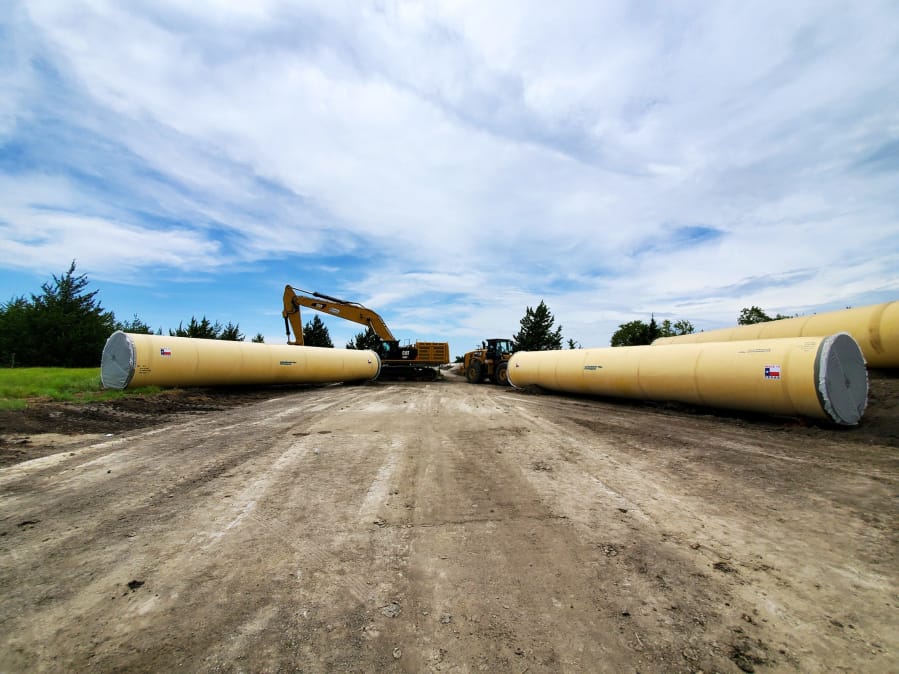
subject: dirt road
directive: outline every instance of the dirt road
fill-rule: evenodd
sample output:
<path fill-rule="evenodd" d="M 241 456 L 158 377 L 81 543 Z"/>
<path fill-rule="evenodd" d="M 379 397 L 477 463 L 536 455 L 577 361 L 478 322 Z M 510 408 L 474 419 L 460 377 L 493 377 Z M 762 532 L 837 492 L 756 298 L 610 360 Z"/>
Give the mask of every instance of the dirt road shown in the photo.
<path fill-rule="evenodd" d="M 842 431 L 780 420 L 472 386 L 450 376 L 445 382 L 323 387 L 261 395 L 241 406 L 167 418 L 164 425 L 58 441 L 41 457 L 0 468 L 0 671 L 217 671 L 580 672 L 899 671 L 898 466 L 896 424 Z"/>

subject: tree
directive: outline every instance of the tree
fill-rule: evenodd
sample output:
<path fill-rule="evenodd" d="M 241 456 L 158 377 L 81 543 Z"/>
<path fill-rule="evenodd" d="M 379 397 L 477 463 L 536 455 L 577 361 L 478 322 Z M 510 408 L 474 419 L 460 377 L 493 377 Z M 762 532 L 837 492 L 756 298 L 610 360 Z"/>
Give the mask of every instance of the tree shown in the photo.
<path fill-rule="evenodd" d="M 669 320 L 665 319 L 659 328 L 659 337 L 666 337 L 690 334 L 694 333 L 695 329 L 691 322 L 687 320 L 679 320 L 673 323 Z"/>
<path fill-rule="evenodd" d="M 169 336 L 187 337 L 205 339 L 217 339 L 222 331 L 222 325 L 216 321 L 213 325 L 204 315 L 199 322 L 193 315 L 186 329 L 181 322 L 175 331 L 169 330 Z"/>
<path fill-rule="evenodd" d="M 674 335 L 680 335 L 691 334 L 695 333 L 695 328 L 690 321 L 685 319 L 682 319 L 674 322 Z"/>
<path fill-rule="evenodd" d="M 659 328 L 657 323 L 654 318 L 654 314 L 652 314 L 650 322 L 647 329 L 647 333 L 648 343 L 651 344 L 659 335 Z"/>
<path fill-rule="evenodd" d="M 10 300 L 0 308 L 0 365 L 12 367 L 18 365 L 32 363 L 35 350 L 35 340 L 27 339 L 33 306 L 22 296 Z"/>
<path fill-rule="evenodd" d="M 306 323 L 303 328 L 303 336 L 304 344 L 308 346 L 313 346 L 333 348 L 333 344 L 327 328 L 318 316 L 314 316 L 312 320 Z"/>
<path fill-rule="evenodd" d="M 791 316 L 778 313 L 773 317 L 769 316 L 760 308 L 756 306 L 742 309 L 738 321 L 738 325 L 746 325 L 779 320 L 796 317 L 798 314 Z"/>
<path fill-rule="evenodd" d="M 561 349 L 562 343 L 561 325 L 556 329 L 552 330 L 555 319 L 542 299 L 538 306 L 534 309 L 527 307 L 525 316 L 520 320 L 521 330 L 513 336 L 513 350 L 533 351 L 556 350 Z"/>
<path fill-rule="evenodd" d="M 641 320 L 634 320 L 624 324 L 620 324 L 618 329 L 613 335 L 611 339 L 611 347 L 629 346 L 646 345 L 651 343 L 650 334 L 650 325 Z"/>
<path fill-rule="evenodd" d="M 752 307 L 742 309 L 738 321 L 738 325 L 749 325 L 774 320 L 759 307 L 753 305 Z"/>
<path fill-rule="evenodd" d="M 29 353 L 29 362 L 21 361 L 20 365 L 34 365 L 68 367 L 91 367 L 98 366 L 106 340 L 114 328 L 114 316 L 112 312 L 105 311 L 96 297 L 98 291 L 87 292 L 88 279 L 85 274 L 75 275 L 76 263 L 73 259 L 67 272 L 59 277 L 54 275 L 52 283 L 43 283 L 41 295 L 33 295 L 27 323 L 27 331 L 20 336 L 36 345 Z"/>
<path fill-rule="evenodd" d="M 568 347 L 569 350 L 580 349 L 581 345 L 573 339 L 569 338 L 567 341 Z"/>
<path fill-rule="evenodd" d="M 652 314 L 649 324 L 640 319 L 619 325 L 619 329 L 613 334 L 611 341 L 611 347 L 624 346 L 649 345 L 657 338 L 694 333 L 695 329 L 691 322 L 687 320 L 678 320 L 673 323 L 668 319 L 663 320 L 661 325 L 657 324 Z"/>
<path fill-rule="evenodd" d="M 152 334 L 152 331 L 149 325 L 145 323 L 134 313 L 132 320 L 128 321 L 116 321 L 114 325 L 114 329 L 129 333 L 138 334 Z"/>
<path fill-rule="evenodd" d="M 251 342 L 254 343 L 264 343 L 264 337 L 261 333 L 257 333 L 255 337 L 252 338 Z"/>
<path fill-rule="evenodd" d="M 203 339 L 217 339 L 225 341 L 244 341 L 245 337 L 240 331 L 239 324 L 235 324 L 230 322 L 224 327 L 217 321 L 213 323 L 204 315 L 199 322 L 193 315 L 186 329 L 180 321 L 177 330 L 169 330 L 169 336 L 185 337 Z"/>
<path fill-rule="evenodd" d="M 382 341 L 370 326 L 363 332 L 357 333 L 352 341 L 346 344 L 346 349 L 366 350 L 368 349 L 377 350 Z"/>
<path fill-rule="evenodd" d="M 226 341 L 244 341 L 245 337 L 239 330 L 239 324 L 232 324 L 230 321 L 221 331 L 218 337 L 218 339 Z"/>

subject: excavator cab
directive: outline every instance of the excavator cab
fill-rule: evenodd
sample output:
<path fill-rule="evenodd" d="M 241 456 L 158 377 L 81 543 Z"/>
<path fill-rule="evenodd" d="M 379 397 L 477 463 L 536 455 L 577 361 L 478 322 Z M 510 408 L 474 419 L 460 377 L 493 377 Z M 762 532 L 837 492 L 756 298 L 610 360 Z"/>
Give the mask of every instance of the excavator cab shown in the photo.
<path fill-rule="evenodd" d="M 417 347 L 409 344 L 401 346 L 398 340 L 383 340 L 378 348 L 378 354 L 382 361 L 415 361 L 418 356 L 418 351 Z"/>

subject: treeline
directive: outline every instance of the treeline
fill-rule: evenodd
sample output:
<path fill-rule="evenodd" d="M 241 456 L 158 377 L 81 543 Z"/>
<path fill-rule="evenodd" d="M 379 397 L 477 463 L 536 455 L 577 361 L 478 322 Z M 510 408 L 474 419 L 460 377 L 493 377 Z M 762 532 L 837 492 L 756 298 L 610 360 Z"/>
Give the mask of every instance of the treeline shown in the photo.
<path fill-rule="evenodd" d="M 611 347 L 622 346 L 647 345 L 659 338 L 689 334 L 695 333 L 695 329 L 691 322 L 687 320 L 670 321 L 666 319 L 660 323 L 656 322 L 653 315 L 649 323 L 639 320 L 631 321 L 621 325 L 611 338 Z M 747 325 L 795 317 L 779 313 L 772 317 L 759 307 L 754 306 L 742 308 L 737 320 L 737 325 Z"/>
<path fill-rule="evenodd" d="M 555 327 L 555 318 L 542 299 L 536 308 L 527 307 L 525 315 L 520 322 L 521 330 L 513 336 L 513 347 L 515 351 L 560 350 L 563 344 L 562 326 Z M 691 322 L 683 319 L 674 321 L 667 319 L 657 323 L 653 315 L 648 323 L 641 320 L 636 320 L 620 325 L 611 338 L 611 346 L 649 345 L 657 338 L 695 333 L 695 328 Z M 757 306 L 742 309 L 737 321 L 741 325 L 777 320 L 791 317 L 780 314 L 770 316 Z M 569 338 L 566 343 L 568 349 L 580 348 L 580 344 Z"/>
<path fill-rule="evenodd" d="M 145 334 L 163 334 L 160 328 L 155 332 L 135 314 L 131 320 L 118 321 L 112 311 L 104 310 L 97 296 L 99 291 L 87 291 L 89 282 L 85 274 L 77 274 L 74 260 L 66 273 L 42 285 L 40 293 L 13 298 L 0 307 L 0 367 L 96 367 L 107 339 L 114 330 Z M 238 324 L 211 322 L 204 316 L 199 320 L 192 316 L 186 327 L 180 322 L 177 329 L 167 331 L 170 336 L 244 341 Z M 262 334 L 257 334 L 252 341 L 263 342 Z"/>
<path fill-rule="evenodd" d="M 610 345 L 614 347 L 623 346 L 634 346 L 651 344 L 656 338 L 688 334 L 692 334 L 695 330 L 694 326 L 688 320 L 680 320 L 673 322 L 667 319 L 658 324 L 653 315 L 649 323 L 640 320 L 636 320 L 620 325 L 618 330 L 613 334 Z"/>

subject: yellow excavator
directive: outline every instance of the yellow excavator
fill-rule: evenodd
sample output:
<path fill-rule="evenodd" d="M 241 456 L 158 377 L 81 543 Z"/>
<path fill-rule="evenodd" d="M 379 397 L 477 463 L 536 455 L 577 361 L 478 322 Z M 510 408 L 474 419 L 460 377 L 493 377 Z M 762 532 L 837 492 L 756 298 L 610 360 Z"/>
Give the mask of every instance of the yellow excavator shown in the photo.
<path fill-rule="evenodd" d="M 379 379 L 411 379 L 431 381 L 437 378 L 439 366 L 449 363 L 449 345 L 445 342 L 417 342 L 413 345 L 401 345 L 379 314 L 361 304 L 318 293 L 294 288 L 287 284 L 283 298 L 283 315 L 289 345 L 304 345 L 303 329 L 300 308 L 302 306 L 370 327 L 381 341 L 376 350 L 382 363 Z M 291 330 L 294 337 L 291 341 Z"/>

